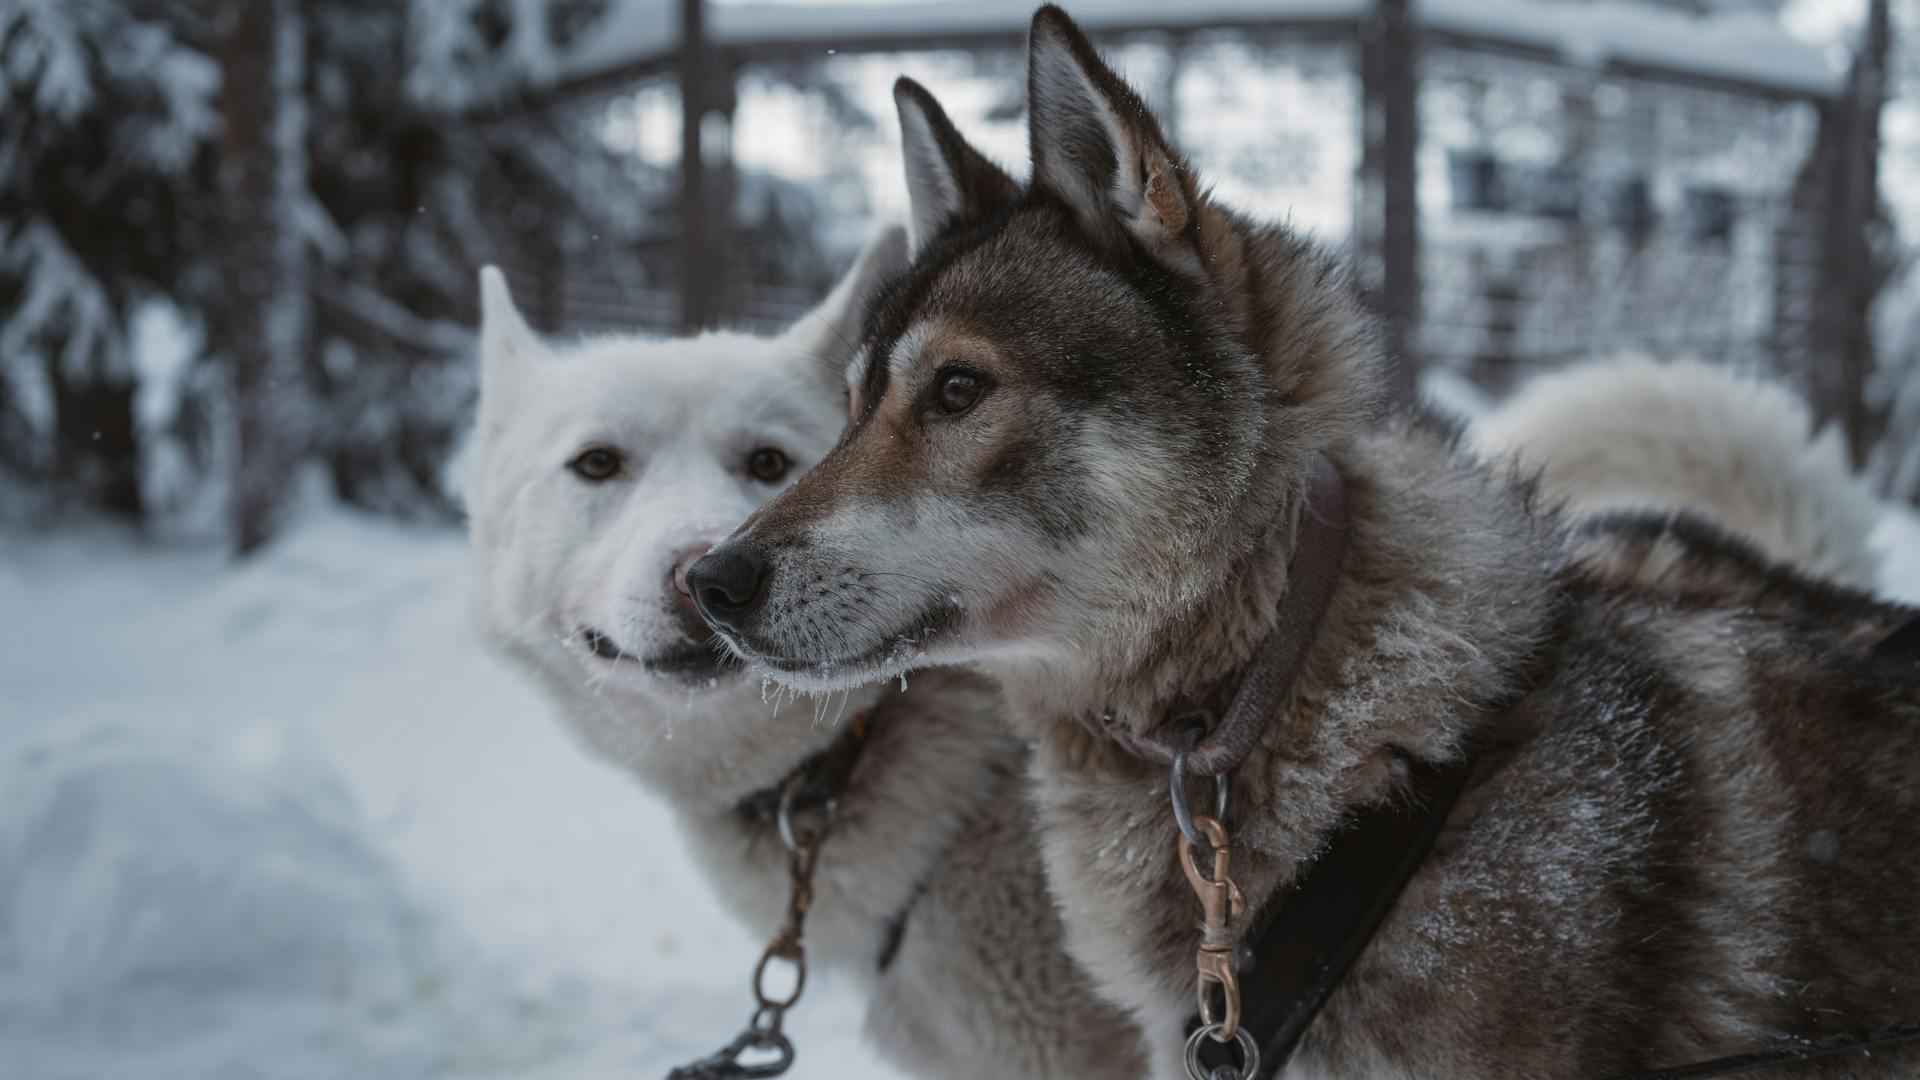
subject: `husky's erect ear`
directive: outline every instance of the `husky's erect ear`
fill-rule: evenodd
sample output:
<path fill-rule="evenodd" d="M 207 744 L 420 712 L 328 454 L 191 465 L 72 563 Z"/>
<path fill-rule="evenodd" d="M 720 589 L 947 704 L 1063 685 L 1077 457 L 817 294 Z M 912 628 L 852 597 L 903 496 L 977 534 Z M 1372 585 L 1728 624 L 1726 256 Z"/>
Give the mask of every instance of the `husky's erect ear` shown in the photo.
<path fill-rule="evenodd" d="M 846 366 L 851 361 L 862 332 L 866 312 L 880 286 L 906 268 L 908 262 L 907 233 L 900 225 L 890 223 L 874 236 L 826 298 L 794 324 L 781 338 L 782 343 L 800 352 L 808 363 L 818 363 L 836 387 L 843 384 Z"/>
<path fill-rule="evenodd" d="M 496 266 L 488 265 L 480 271 L 481 309 L 482 313 L 481 344 L 482 387 L 501 387 L 517 378 L 520 372 L 537 362 L 545 353 L 545 348 L 526 323 L 514 304 L 504 276 Z"/>
<path fill-rule="evenodd" d="M 966 142 L 930 93 L 910 78 L 901 77 L 895 84 L 894 95 L 901 123 L 905 173 L 911 208 L 911 250 L 920 252 L 934 235 L 951 225 L 984 215 L 1012 201 L 1019 186 L 1004 172 Z"/>
<path fill-rule="evenodd" d="M 1191 174 L 1137 94 L 1101 60 L 1091 41 L 1060 8 L 1049 4 L 1036 11 L 1030 31 L 1028 87 L 1033 184 L 1054 194 L 1071 208 L 1089 233 L 1101 240 L 1115 240 L 1120 229 L 1131 233 L 1154 248 L 1182 235 L 1196 215 L 1197 199 Z"/>

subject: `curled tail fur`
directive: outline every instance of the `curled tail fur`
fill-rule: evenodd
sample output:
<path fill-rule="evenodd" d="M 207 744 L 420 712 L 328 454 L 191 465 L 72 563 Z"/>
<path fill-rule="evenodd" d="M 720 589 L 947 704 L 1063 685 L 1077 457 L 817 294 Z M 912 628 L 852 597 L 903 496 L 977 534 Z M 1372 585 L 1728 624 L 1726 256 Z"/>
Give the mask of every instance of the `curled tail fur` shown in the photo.
<path fill-rule="evenodd" d="M 1474 427 L 1473 438 L 1483 453 L 1540 474 L 1543 494 L 1563 501 L 1575 516 L 1626 510 L 1690 510 L 1747 539 L 1772 559 L 1829 580 L 1871 590 L 1878 579 L 1879 557 L 1867 542 L 1881 511 L 1867 484 L 1850 469 L 1836 428 L 1815 434 L 1811 414 L 1802 400 L 1777 383 L 1699 362 L 1661 363 L 1642 358 L 1622 358 L 1581 365 L 1537 378 Z"/>

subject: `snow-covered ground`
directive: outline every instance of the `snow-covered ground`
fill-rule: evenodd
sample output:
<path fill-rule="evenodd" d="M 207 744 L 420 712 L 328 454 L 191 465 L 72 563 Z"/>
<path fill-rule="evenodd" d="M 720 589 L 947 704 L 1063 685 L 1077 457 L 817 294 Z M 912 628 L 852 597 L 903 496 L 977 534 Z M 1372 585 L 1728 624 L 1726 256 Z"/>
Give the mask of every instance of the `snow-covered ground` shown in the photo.
<path fill-rule="evenodd" d="M 0 533 L 0 1080 L 417 1080 L 430 1077 L 652 1078 L 732 1037 L 750 1012 L 748 977 L 759 947 L 722 915 L 687 859 L 664 806 L 575 747 L 532 691 L 483 652 L 467 627 L 465 540 L 454 531 L 414 529 L 324 508 L 308 512 L 285 541 L 237 571 L 211 553 L 157 550 L 107 530 L 36 537 Z M 801 1053 L 795 1077 L 868 1080 L 892 1075 L 860 1041 L 858 1001 L 830 978 L 812 984 L 789 1026 Z"/>
<path fill-rule="evenodd" d="M 39 537 L 0 533 L 0 1080 L 415 1080 L 430 1077 L 647 1078 L 730 1037 L 743 1019 L 754 943 L 722 917 L 685 856 L 663 806 L 574 747 L 531 691 L 479 649 L 466 624 L 466 547 L 456 532 L 410 528 L 324 508 L 309 511 L 285 541 L 239 570 L 210 553 L 158 550 L 104 529 Z M 812 985 L 794 1020 L 801 1079 L 865 1080 L 891 1075 L 859 1041 L 859 1002 L 831 979 Z M 1889 555 L 1889 591 L 1920 603 L 1920 518 L 1891 513 L 1877 538 Z"/>

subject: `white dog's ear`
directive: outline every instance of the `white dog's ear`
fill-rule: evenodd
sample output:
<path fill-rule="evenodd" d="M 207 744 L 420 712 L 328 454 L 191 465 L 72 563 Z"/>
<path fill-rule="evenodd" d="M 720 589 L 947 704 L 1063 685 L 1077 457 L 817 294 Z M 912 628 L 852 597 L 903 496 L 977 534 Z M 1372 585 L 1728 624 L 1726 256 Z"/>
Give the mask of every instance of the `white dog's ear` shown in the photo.
<path fill-rule="evenodd" d="M 953 225 L 982 216 L 1011 202 L 1018 195 L 1018 184 L 964 140 L 933 96 L 913 79 L 902 77 L 895 83 L 894 94 L 901 124 L 905 175 L 911 209 L 911 247 L 916 255 L 940 232 Z"/>
<path fill-rule="evenodd" d="M 498 389 L 515 380 L 520 372 L 539 361 L 546 349 L 517 310 L 502 271 L 489 264 L 480 271 L 481 308 L 482 312 L 481 343 L 482 381 L 483 394 L 489 385 Z"/>
<path fill-rule="evenodd" d="M 826 298 L 797 322 L 784 335 L 782 341 L 803 354 L 807 361 L 822 366 L 837 387 L 844 378 L 845 368 L 852 358 L 863 331 L 866 313 L 877 291 L 886 281 L 902 272 L 908 264 L 907 232 L 896 223 L 885 226 L 860 253 Z"/>
<path fill-rule="evenodd" d="M 1056 196 L 1070 208 L 1090 235 L 1107 243 L 1118 240 L 1123 229 L 1155 248 L 1183 235 L 1196 216 L 1198 197 L 1190 169 L 1168 142 L 1140 97 L 1102 61 L 1091 41 L 1061 9 L 1050 4 L 1037 10 L 1030 29 L 1028 88 L 1033 185 Z"/>

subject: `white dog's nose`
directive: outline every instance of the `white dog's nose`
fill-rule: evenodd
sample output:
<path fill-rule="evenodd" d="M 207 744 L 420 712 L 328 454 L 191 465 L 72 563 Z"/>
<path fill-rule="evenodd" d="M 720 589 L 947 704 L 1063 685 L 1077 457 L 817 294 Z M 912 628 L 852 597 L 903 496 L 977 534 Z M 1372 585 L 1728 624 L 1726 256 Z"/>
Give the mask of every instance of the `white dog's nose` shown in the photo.
<path fill-rule="evenodd" d="M 675 590 L 684 601 L 691 603 L 692 598 L 687 576 L 689 569 L 714 546 L 710 543 L 700 543 L 686 549 L 677 554 L 673 562 L 672 579 Z"/>

